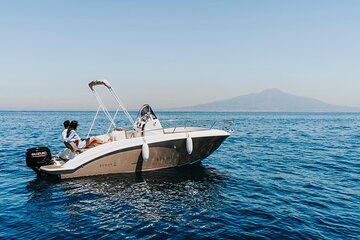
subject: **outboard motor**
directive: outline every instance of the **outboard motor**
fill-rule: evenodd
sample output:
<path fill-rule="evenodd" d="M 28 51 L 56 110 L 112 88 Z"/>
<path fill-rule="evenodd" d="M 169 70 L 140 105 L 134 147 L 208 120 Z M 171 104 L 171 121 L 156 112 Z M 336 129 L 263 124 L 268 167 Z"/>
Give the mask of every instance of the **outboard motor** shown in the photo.
<path fill-rule="evenodd" d="M 52 157 L 50 149 L 47 147 L 37 147 L 33 148 L 27 149 L 26 156 L 26 162 L 27 166 L 34 170 L 37 174 L 41 174 L 40 167 L 46 165 L 48 165 L 52 163 Z"/>

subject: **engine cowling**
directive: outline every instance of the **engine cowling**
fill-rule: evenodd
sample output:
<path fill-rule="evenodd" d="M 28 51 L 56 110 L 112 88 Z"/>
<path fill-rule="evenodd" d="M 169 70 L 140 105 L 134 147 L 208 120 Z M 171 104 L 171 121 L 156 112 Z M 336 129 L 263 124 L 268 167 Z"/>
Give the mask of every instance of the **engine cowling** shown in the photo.
<path fill-rule="evenodd" d="M 41 174 L 40 167 L 43 166 L 51 164 L 52 158 L 51 152 L 49 148 L 47 147 L 37 147 L 33 148 L 27 149 L 26 156 L 26 165 L 31 168 L 38 174 Z"/>

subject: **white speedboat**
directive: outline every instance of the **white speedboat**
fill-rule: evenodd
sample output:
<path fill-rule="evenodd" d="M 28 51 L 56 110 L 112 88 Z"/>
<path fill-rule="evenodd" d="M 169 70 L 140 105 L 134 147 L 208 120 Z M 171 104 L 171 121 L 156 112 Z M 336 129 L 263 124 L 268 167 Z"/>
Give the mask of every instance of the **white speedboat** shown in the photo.
<path fill-rule="evenodd" d="M 161 123 L 149 105 L 144 105 L 140 110 L 136 120 L 134 121 L 111 86 L 109 82 L 105 80 L 95 80 L 88 84 L 90 88 L 99 102 L 99 107 L 90 128 L 89 135 L 100 110 L 104 112 L 110 122 L 108 133 L 98 136 L 96 136 L 104 140 L 111 138 L 112 141 L 89 149 L 78 149 L 75 143 L 65 142 L 67 149 L 63 152 L 56 156 L 51 156 L 50 150 L 46 147 L 31 148 L 27 150 L 26 158 L 27 166 L 31 167 L 37 174 L 44 175 L 56 175 L 62 178 L 71 178 L 87 176 L 122 173 L 126 173 L 155 170 L 180 166 L 194 163 L 200 161 L 208 156 L 215 151 L 230 134 L 229 132 L 210 128 L 203 128 L 183 126 L 177 127 L 163 128 Z M 111 115 L 96 90 L 97 86 L 103 86 L 107 87 L 119 106 L 115 114 Z M 115 119 L 121 109 L 132 125 L 132 130 L 127 130 L 116 126 Z"/>

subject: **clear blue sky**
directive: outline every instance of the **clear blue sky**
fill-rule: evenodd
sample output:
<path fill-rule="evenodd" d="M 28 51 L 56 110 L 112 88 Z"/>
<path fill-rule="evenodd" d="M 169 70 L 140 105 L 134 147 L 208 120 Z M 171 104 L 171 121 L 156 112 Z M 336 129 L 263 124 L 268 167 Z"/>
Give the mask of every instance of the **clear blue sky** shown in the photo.
<path fill-rule="evenodd" d="M 355 106 L 360 106 L 360 1 L 319 1 L 260 1 L 254 0 L 242 1 L 71 1 L 0 1 L 0 109 L 91 109 L 97 105 L 87 86 L 88 82 L 97 78 L 108 79 L 129 108 L 136 109 L 146 102 L 157 108 L 193 105 L 260 91 L 267 88 L 277 88 L 293 94 L 314 97 L 333 104 Z"/>

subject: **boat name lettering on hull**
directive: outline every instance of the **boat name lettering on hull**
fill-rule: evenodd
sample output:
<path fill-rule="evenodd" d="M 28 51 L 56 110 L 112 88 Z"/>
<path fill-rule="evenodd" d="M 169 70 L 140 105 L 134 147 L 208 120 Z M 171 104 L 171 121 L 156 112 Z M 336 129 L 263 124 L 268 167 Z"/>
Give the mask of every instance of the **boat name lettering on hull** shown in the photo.
<path fill-rule="evenodd" d="M 99 167 L 116 167 L 116 162 L 111 162 L 113 163 L 104 163 L 99 165 Z"/>

